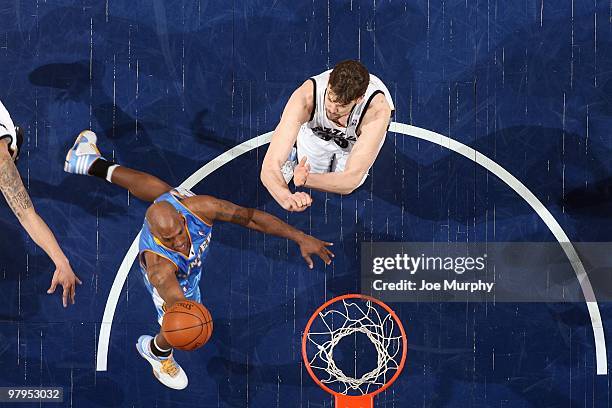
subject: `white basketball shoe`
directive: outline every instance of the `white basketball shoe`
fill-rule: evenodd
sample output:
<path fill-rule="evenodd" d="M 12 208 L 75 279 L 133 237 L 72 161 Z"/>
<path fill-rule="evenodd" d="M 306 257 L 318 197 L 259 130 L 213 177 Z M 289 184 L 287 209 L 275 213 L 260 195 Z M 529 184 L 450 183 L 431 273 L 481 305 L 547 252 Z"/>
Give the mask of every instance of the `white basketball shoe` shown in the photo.
<path fill-rule="evenodd" d="M 141 335 L 136 343 L 136 347 L 140 355 L 151 364 L 155 376 L 161 383 L 170 388 L 178 390 L 181 390 L 187 387 L 188 383 L 187 375 L 174 358 L 172 354 L 166 358 L 155 356 L 151 351 L 150 344 L 154 337 L 147 335 Z"/>
<path fill-rule="evenodd" d="M 83 130 L 78 136 L 72 147 L 68 152 L 65 160 L 64 171 L 69 173 L 87 175 L 92 164 L 99 158 L 103 158 L 100 153 L 96 145 L 97 141 L 97 137 L 95 133 L 90 130 Z"/>

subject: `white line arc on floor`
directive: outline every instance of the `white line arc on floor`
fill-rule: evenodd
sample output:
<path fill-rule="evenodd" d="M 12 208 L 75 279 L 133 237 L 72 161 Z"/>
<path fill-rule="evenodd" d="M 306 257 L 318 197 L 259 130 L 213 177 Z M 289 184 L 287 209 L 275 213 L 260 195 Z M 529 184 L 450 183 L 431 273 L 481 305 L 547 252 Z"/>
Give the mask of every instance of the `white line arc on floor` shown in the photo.
<path fill-rule="evenodd" d="M 390 131 L 422 139 L 441 146 L 460 154 L 485 168 L 501 180 L 511 188 L 533 208 L 561 245 L 575 272 L 585 297 L 594 335 L 597 370 L 597 375 L 607 375 L 607 359 L 605 337 L 599 308 L 595 298 L 591 284 L 584 267 L 574 247 L 560 225 L 553 216 L 533 193 L 522 183 L 497 163 L 470 147 L 448 137 L 425 129 L 405 124 L 393 122 L 390 127 Z M 105 308 L 98 341 L 97 360 L 96 371 L 106 371 L 110 336 L 114 315 L 120 294 L 132 265 L 137 256 L 139 234 L 133 242 L 125 256 L 120 266 L 110 291 Z M 244 142 L 222 154 L 198 170 L 179 186 L 190 189 L 211 173 L 237 157 L 270 141 L 272 131 Z"/>

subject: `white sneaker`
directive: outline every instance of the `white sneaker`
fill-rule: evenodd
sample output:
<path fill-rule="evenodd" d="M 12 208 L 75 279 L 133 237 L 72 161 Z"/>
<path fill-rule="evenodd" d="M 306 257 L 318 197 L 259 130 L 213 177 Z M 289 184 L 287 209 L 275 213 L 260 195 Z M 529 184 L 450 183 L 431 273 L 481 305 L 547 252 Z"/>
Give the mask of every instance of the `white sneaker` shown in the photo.
<path fill-rule="evenodd" d="M 92 164 L 98 159 L 102 157 L 96 145 L 97 139 L 95 133 L 89 130 L 83 130 L 78 136 L 75 142 L 67 154 L 65 160 L 64 171 L 69 173 L 87 175 Z"/>
<path fill-rule="evenodd" d="M 281 172 L 284 178 L 286 183 L 289 184 L 289 183 L 293 177 L 294 173 L 294 169 L 298 163 L 297 160 L 297 148 L 293 147 L 287 161 L 283 164 L 281 168 Z"/>
<path fill-rule="evenodd" d="M 161 383 L 170 388 L 180 390 L 186 388 L 188 384 L 188 379 L 184 371 L 174 359 L 172 354 L 166 358 L 161 358 L 156 356 L 151 352 L 150 345 L 154 337 L 147 335 L 139 336 L 136 347 L 140 355 L 151 364 L 155 376 Z"/>

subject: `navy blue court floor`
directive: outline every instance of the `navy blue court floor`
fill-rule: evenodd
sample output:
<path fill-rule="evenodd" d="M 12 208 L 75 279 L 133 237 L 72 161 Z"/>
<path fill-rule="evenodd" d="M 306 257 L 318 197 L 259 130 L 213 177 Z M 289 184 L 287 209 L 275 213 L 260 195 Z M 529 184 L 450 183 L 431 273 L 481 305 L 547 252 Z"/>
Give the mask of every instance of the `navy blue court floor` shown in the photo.
<path fill-rule="evenodd" d="M 489 156 L 524 183 L 552 213 L 573 242 L 612 242 L 612 135 L 612 29 L 610 5 L 602 1 L 332 1 L 49 1 L 6 0 L 0 4 L 0 98 L 27 134 L 26 146 L 18 166 L 39 213 L 47 220 L 84 284 L 78 288 L 76 305 L 64 310 L 59 296 L 46 295 L 53 267 L 23 231 L 7 206 L 0 203 L 0 386 L 63 386 L 65 407 L 333 407 L 333 400 L 310 380 L 300 358 L 300 338 L 309 315 L 328 298 L 359 290 L 359 243 L 374 241 L 504 242 L 509 241 L 555 241 L 550 231 L 529 206 L 505 184 L 478 165 L 442 147 L 391 132 L 365 185 L 348 197 L 313 192 L 314 205 L 302 214 L 286 214 L 272 199 L 257 178 L 267 146 L 250 151 L 201 181 L 193 190 L 264 210 L 319 238 L 334 242 L 335 261 L 308 271 L 293 243 L 226 224 L 217 224 L 201 284 L 203 300 L 212 313 L 216 331 L 202 350 L 175 354 L 191 379 L 188 389 L 178 393 L 158 383 L 133 347 L 139 335 L 157 331 L 154 310 L 135 265 L 121 293 L 112 328 L 107 372 L 96 372 L 96 353 L 102 315 L 115 274 L 141 224 L 147 206 L 116 187 L 91 178 L 68 175 L 61 171 L 65 152 L 81 129 L 91 128 L 98 133 L 102 153 L 120 163 L 153 173 L 175 186 L 213 158 L 244 141 L 274 129 L 290 93 L 306 79 L 344 59 L 358 58 L 388 85 L 396 106 L 395 120 L 447 135 Z M 585 304 L 393 303 L 410 338 L 407 364 L 396 384 L 376 399 L 377 407 L 608 407 L 611 402 L 609 376 L 596 376 L 592 327 Z M 606 335 L 612 336 L 612 304 L 599 303 Z"/>

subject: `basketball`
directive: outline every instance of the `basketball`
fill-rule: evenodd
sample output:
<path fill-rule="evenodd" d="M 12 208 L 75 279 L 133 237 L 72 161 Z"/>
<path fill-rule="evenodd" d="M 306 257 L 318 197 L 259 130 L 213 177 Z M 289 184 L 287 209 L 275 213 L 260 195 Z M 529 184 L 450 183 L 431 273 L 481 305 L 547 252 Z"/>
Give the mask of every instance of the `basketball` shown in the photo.
<path fill-rule="evenodd" d="M 194 350 L 204 345 L 210 339 L 213 329 L 213 323 L 211 315 L 207 308 L 201 304 L 194 301 L 186 300 L 175 303 L 165 314 L 164 313 L 161 332 L 168 342 L 175 348 L 189 351 Z"/>

